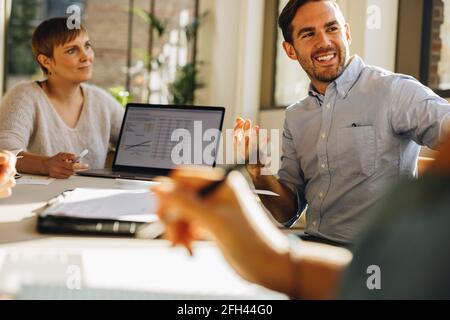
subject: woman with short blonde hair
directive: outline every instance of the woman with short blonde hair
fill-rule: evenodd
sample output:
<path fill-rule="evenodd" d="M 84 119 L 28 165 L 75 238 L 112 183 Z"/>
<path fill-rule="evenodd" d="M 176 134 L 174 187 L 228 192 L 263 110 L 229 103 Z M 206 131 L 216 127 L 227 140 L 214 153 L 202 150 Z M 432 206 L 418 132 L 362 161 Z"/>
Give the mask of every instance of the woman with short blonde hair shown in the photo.
<path fill-rule="evenodd" d="M 17 161 L 17 171 L 24 173 L 46 175 L 57 178 L 68 178 L 79 170 L 104 168 L 109 145 L 114 144 L 118 138 L 123 115 L 123 109 L 118 102 L 103 90 L 95 86 L 86 84 L 92 77 L 94 58 L 94 52 L 87 31 L 82 27 L 78 29 L 68 29 L 67 18 L 54 18 L 42 22 L 34 32 L 32 40 L 33 53 L 46 78 L 42 81 L 21 83 L 14 88 L 4 97 L 0 114 L 0 149 L 20 151 L 22 158 Z M 84 149 L 89 151 L 84 163 L 78 163 L 76 158 Z"/>

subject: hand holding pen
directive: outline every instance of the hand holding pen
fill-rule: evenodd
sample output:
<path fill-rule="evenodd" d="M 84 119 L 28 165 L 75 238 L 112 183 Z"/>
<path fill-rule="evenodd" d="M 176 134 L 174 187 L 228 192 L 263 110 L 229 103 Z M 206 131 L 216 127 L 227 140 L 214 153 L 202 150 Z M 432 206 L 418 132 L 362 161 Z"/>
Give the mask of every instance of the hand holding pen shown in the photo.
<path fill-rule="evenodd" d="M 230 193 L 224 192 L 225 188 L 226 180 L 230 172 L 238 169 L 244 166 L 236 166 L 228 168 L 225 172 L 208 168 L 190 168 L 174 170 L 170 175 L 170 179 L 162 177 L 160 186 L 153 188 L 158 198 L 159 202 L 158 214 L 160 218 L 166 225 L 166 236 L 171 241 L 174 246 L 179 245 L 186 247 L 192 256 L 192 242 L 197 240 L 201 229 L 208 229 L 213 225 L 220 225 L 217 221 L 222 219 L 213 213 L 219 210 L 224 210 L 231 205 L 234 201 L 229 201 Z M 218 207 L 217 203 L 226 204 Z M 237 208 L 229 210 L 232 211 Z"/>
<path fill-rule="evenodd" d="M 52 157 L 50 157 L 43 161 L 44 165 L 44 169 L 50 177 L 60 179 L 66 179 L 70 177 L 76 173 L 76 172 L 89 169 L 89 165 L 80 163 L 81 159 L 88 153 L 82 152 L 78 157 L 74 154 L 70 153 L 61 152 Z"/>
<path fill-rule="evenodd" d="M 89 153 L 89 150 L 86 149 L 82 151 L 79 156 L 76 157 L 73 162 L 76 163 L 80 163 L 85 156 Z"/>

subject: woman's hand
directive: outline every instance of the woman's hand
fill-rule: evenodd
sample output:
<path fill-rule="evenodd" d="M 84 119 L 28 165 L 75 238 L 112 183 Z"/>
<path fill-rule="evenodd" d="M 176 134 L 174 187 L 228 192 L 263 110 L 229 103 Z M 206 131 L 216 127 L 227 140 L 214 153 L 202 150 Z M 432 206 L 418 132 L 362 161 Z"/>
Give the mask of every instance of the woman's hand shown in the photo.
<path fill-rule="evenodd" d="M 15 169 L 16 159 L 15 155 L 7 151 L 0 151 L 0 198 L 10 197 L 12 193 L 12 189 L 15 185 L 15 180 L 14 178 L 16 171 Z"/>
<path fill-rule="evenodd" d="M 89 169 L 89 165 L 80 163 L 75 163 L 76 155 L 69 153 L 58 153 L 58 154 L 45 160 L 44 159 L 44 164 L 47 175 L 53 178 L 60 179 L 66 179 L 74 175 L 78 171 L 85 170 Z"/>

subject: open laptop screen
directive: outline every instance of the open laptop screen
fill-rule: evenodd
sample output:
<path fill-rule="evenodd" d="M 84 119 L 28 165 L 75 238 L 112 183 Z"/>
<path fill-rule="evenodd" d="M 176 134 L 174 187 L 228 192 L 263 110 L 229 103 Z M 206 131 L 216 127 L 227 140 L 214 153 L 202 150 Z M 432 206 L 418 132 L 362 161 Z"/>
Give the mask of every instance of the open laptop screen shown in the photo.
<path fill-rule="evenodd" d="M 142 169 L 148 168 L 161 169 L 171 169 L 177 165 L 184 164 L 207 165 L 214 166 L 224 117 L 224 108 L 218 107 L 187 107 L 129 104 L 127 109 L 123 123 L 120 137 L 117 147 L 114 168 L 124 167 Z"/>

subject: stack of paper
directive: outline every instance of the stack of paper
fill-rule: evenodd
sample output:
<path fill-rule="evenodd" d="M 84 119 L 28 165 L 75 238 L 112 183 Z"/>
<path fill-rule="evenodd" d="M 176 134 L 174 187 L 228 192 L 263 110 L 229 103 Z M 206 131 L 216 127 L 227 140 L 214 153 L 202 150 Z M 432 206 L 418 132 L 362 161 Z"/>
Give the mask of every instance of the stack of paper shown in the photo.
<path fill-rule="evenodd" d="M 156 214 L 156 197 L 149 190 L 127 190 L 105 189 L 91 189 L 79 188 L 72 191 L 68 192 L 57 198 L 48 209 L 43 212 L 44 215 L 54 215 L 81 218 L 104 219 L 143 222 L 152 222 L 158 220 Z"/>

